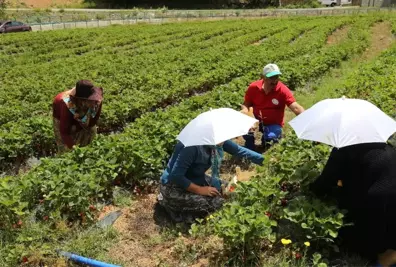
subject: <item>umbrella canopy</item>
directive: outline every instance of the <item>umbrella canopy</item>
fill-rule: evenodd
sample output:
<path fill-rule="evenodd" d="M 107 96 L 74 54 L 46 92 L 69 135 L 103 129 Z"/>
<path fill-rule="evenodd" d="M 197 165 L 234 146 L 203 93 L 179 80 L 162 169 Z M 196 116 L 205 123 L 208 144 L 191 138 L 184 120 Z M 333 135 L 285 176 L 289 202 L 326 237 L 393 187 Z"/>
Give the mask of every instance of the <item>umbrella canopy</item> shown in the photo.
<path fill-rule="evenodd" d="M 367 143 L 386 142 L 391 135 L 396 132 L 396 121 L 382 111 L 370 102 L 359 99 L 348 99 L 344 97 L 336 99 L 327 99 L 319 102 L 299 115 L 289 122 L 299 138 L 324 143 L 339 148 L 356 144 Z"/>
<path fill-rule="evenodd" d="M 177 137 L 177 139 L 183 143 L 185 147 L 199 145 L 216 145 L 229 139 L 231 139 L 248 133 L 249 130 L 258 120 L 235 110 L 228 108 L 218 108 L 220 109 L 215 109 L 202 113 L 187 124 L 185 128 L 181 131 Z"/>

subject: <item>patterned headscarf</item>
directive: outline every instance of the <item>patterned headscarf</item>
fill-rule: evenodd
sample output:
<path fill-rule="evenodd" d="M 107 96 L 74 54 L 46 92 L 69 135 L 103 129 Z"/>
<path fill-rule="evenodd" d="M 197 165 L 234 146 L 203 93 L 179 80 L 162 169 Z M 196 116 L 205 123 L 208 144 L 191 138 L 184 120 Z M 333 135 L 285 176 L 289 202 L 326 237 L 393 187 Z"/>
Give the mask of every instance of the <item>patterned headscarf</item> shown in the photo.
<path fill-rule="evenodd" d="M 78 121 L 83 128 L 87 128 L 89 125 L 90 119 L 95 117 L 96 115 L 97 107 L 93 108 L 89 108 L 85 114 L 78 110 L 75 104 L 75 103 L 72 102 L 70 96 L 68 95 L 64 97 L 63 100 L 66 104 L 70 112 L 74 115 L 74 119 Z"/>
<path fill-rule="evenodd" d="M 211 181 L 210 185 L 217 188 L 221 188 L 220 173 L 220 168 L 222 160 L 224 155 L 224 151 L 222 146 L 215 146 L 212 148 L 211 155 L 211 165 L 212 163 L 211 170 L 212 174 L 211 175 Z"/>

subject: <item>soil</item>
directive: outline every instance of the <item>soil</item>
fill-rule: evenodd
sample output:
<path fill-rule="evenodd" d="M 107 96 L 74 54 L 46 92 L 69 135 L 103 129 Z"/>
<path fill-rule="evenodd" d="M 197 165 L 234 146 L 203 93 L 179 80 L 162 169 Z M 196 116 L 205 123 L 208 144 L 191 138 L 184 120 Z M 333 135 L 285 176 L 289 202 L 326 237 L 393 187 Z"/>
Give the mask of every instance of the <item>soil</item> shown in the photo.
<path fill-rule="evenodd" d="M 359 60 L 370 60 L 374 58 L 380 54 L 383 51 L 390 47 L 395 39 L 394 35 L 392 33 L 392 28 L 391 23 L 386 21 L 387 22 L 384 22 L 376 23 L 371 29 L 372 36 L 371 45 L 368 47 Z"/>
<path fill-rule="evenodd" d="M 100 215 L 99 220 L 112 211 L 121 210 L 122 214 L 115 222 L 113 226 L 119 233 L 120 239 L 114 246 L 109 249 L 108 257 L 122 261 L 124 267 L 138 267 L 173 266 L 185 266 L 185 260 L 180 258 L 179 250 L 186 250 L 194 244 L 194 241 L 181 235 L 173 238 L 164 238 L 164 231 L 175 228 L 175 226 L 170 220 L 163 209 L 157 203 L 157 193 L 146 195 L 134 202 L 130 207 L 122 208 L 121 209 L 114 206 L 107 206 Z M 239 178 L 240 182 L 247 181 L 256 174 L 255 169 L 251 168 L 240 171 Z M 187 266 L 201 267 L 209 266 L 209 258 L 201 257 L 195 262 Z M 229 168 L 234 171 L 227 173 L 222 173 L 222 178 L 229 181 L 235 174 L 235 168 Z M 208 246 L 217 248 L 221 246 L 218 240 L 210 240 Z M 234 167 L 239 165 L 233 164 Z M 205 248 L 200 249 L 205 250 Z"/>
<path fill-rule="evenodd" d="M 114 222 L 113 226 L 119 233 L 120 238 L 118 242 L 108 250 L 108 256 L 113 259 L 123 262 L 123 267 L 145 267 L 168 266 L 189 266 L 200 267 L 209 266 L 210 259 L 206 257 L 207 251 L 214 251 L 222 246 L 219 239 L 215 237 L 209 237 L 203 245 L 197 248 L 194 247 L 195 240 L 184 236 L 187 227 L 176 228 L 164 211 L 157 203 L 157 193 L 143 196 L 129 207 L 121 209 L 113 206 L 107 206 L 100 215 L 99 220 L 112 211 L 121 210 L 123 214 Z M 191 247 L 199 253 L 201 257 L 194 259 L 184 258 L 184 252 L 188 254 Z M 173 228 L 173 233 L 166 234 L 166 231 L 170 232 Z"/>
<path fill-rule="evenodd" d="M 350 30 L 350 26 L 345 26 L 340 28 L 339 28 L 335 30 L 332 34 L 328 36 L 326 43 L 326 44 L 331 45 L 333 45 L 339 43 L 344 39 L 346 38 L 349 30 Z"/>
<path fill-rule="evenodd" d="M 156 194 L 150 194 L 141 198 L 129 207 L 121 209 L 122 214 L 115 222 L 113 226 L 120 234 L 120 238 L 119 242 L 109 249 L 108 253 L 111 258 L 119 260 L 125 263 L 125 267 L 131 266 L 147 267 L 158 266 L 160 262 L 165 262 L 172 266 L 176 266 L 175 262 L 172 255 L 172 242 L 166 241 L 160 243 L 161 237 L 160 232 L 161 228 L 154 219 L 154 215 L 156 200 Z M 100 218 L 109 213 L 119 208 L 112 206 L 108 206 L 105 212 L 101 214 Z"/>

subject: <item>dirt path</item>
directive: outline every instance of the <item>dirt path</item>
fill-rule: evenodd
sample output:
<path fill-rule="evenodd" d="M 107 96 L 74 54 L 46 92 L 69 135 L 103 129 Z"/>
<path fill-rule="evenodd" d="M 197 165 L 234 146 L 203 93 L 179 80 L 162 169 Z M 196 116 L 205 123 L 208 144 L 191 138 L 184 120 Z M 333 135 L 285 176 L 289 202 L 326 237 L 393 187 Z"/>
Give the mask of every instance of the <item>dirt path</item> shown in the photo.
<path fill-rule="evenodd" d="M 386 21 L 374 24 L 370 31 L 371 35 L 370 46 L 360 55 L 355 56 L 354 58 L 350 60 L 351 66 L 355 68 L 360 64 L 366 61 L 372 60 L 382 52 L 390 47 L 395 40 L 395 39 L 392 33 L 391 23 Z M 337 30 L 330 35 L 327 40 L 327 45 L 335 45 L 340 42 L 347 37 L 347 31 L 350 27 L 344 27 Z M 321 84 L 326 84 L 326 80 L 331 81 L 332 79 L 337 80 L 345 74 L 343 67 L 337 69 L 331 70 L 328 76 L 321 80 Z M 304 101 L 305 108 L 309 107 L 317 100 L 311 98 L 315 98 L 313 93 L 310 97 L 304 94 L 304 95 L 300 97 L 306 98 L 310 98 Z M 285 116 L 285 121 L 288 122 L 296 116 L 288 109 L 286 109 Z M 299 92 L 294 93 L 298 99 L 299 97 Z M 290 128 L 287 123 L 285 125 L 287 129 L 291 129 Z M 350 66 L 346 66 L 345 69 L 349 70 Z"/>
<path fill-rule="evenodd" d="M 372 37 L 371 44 L 366 50 L 363 54 L 361 58 L 358 59 L 361 61 L 370 60 L 374 58 L 380 54 L 383 51 L 390 47 L 393 41 L 394 41 L 394 37 L 392 33 L 392 27 L 390 22 L 385 21 L 385 22 L 376 23 L 371 29 Z"/>
<path fill-rule="evenodd" d="M 335 45 L 339 43 L 347 37 L 348 32 L 350 29 L 351 28 L 350 25 L 349 25 L 342 27 L 335 30 L 332 34 L 328 36 L 326 43 L 328 45 Z"/>
<path fill-rule="evenodd" d="M 169 264 L 169 266 L 175 266 L 175 261 L 173 260 L 172 251 L 173 242 L 168 241 L 160 232 L 160 228 L 156 223 L 154 219 L 154 215 L 156 200 L 156 194 L 149 194 L 132 204 L 131 207 L 121 209 L 123 214 L 118 219 L 113 226 L 120 234 L 120 241 L 111 248 L 108 253 L 111 258 L 123 261 L 126 267 L 136 267 L 134 266 L 145 267 L 160 266 L 161 263 Z M 118 209 L 111 206 L 103 215 Z"/>

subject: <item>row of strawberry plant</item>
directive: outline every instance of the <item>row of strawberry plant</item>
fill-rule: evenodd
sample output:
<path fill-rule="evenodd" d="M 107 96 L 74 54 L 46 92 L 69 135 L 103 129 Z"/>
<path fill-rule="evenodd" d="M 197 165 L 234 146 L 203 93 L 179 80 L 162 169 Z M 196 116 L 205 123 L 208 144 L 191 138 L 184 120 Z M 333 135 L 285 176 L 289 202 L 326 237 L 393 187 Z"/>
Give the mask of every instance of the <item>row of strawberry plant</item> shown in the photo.
<path fill-rule="evenodd" d="M 158 54 L 144 54 L 138 57 L 124 58 L 125 57 L 115 58 L 113 54 L 105 56 L 92 54 L 92 57 L 72 58 L 54 63 L 41 66 L 33 66 L 22 69 L 15 70 L 7 75 L 9 79 L 5 80 L 2 86 L 5 89 L 0 92 L 3 106 L 0 111 L 4 114 L 1 119 L 2 123 L 20 118 L 27 114 L 32 114 L 32 111 L 39 113 L 44 111 L 48 111 L 48 104 L 51 100 L 53 96 L 61 87 L 61 80 L 64 84 L 64 75 L 73 76 L 82 75 L 86 76 L 95 71 L 100 70 L 101 79 L 105 81 L 112 80 L 102 85 L 107 89 L 107 93 L 111 98 L 114 93 L 118 97 L 120 88 L 145 90 L 145 88 L 140 87 L 147 84 L 148 88 L 156 87 L 157 93 L 160 88 L 155 84 L 149 84 L 148 73 L 161 74 L 163 67 L 166 66 L 177 74 L 177 69 L 186 65 L 178 62 L 174 62 L 176 58 L 182 59 L 187 57 L 191 61 L 198 60 L 196 55 L 191 57 L 192 52 L 189 47 L 192 46 L 197 49 L 201 49 L 201 45 L 206 47 L 206 42 L 200 42 L 199 45 L 192 43 L 188 45 L 183 49 L 168 50 L 163 56 Z M 237 49 L 253 38 L 257 38 L 248 36 L 230 48 L 224 44 L 222 38 L 218 38 L 213 42 L 209 42 L 209 45 L 215 46 L 200 56 L 217 56 L 218 61 L 225 57 L 225 53 L 231 49 Z M 109 79 L 107 75 L 115 76 L 118 72 L 125 80 Z M 21 77 L 26 77 L 22 84 L 14 82 Z M 163 74 L 169 76 L 168 80 L 174 80 L 171 73 L 167 72 Z M 122 84 L 124 80 L 131 83 L 134 87 L 128 88 L 129 84 Z M 263 35 L 273 33 L 273 30 L 269 30 Z M 67 64 L 75 64 L 72 70 Z M 218 30 L 214 30 L 212 34 L 217 34 Z M 166 65 L 165 62 L 171 62 Z M 20 108 L 14 108 L 22 105 Z"/>
<path fill-rule="evenodd" d="M 335 88 L 334 97 L 338 97 L 342 95 L 351 98 L 359 98 L 368 100 L 379 107 L 379 108 L 393 116 L 396 116 L 396 108 L 395 104 L 396 94 L 396 78 L 395 74 L 396 68 L 396 46 L 384 53 L 370 64 L 366 65 L 350 75 L 344 85 L 339 88 Z"/>
<path fill-rule="evenodd" d="M 26 138 L 21 138 L 20 133 L 16 141 L 12 134 L 9 138 L 3 138 L 7 141 L 5 146 L 4 151 L 7 151 L 6 147 L 9 147 L 8 151 L 9 151 L 13 154 L 9 154 L 14 158 L 19 158 L 20 154 L 19 155 L 14 152 L 26 153 L 27 156 L 31 155 L 30 149 L 33 145 L 34 150 L 45 151 L 49 149 L 47 148 L 53 147 L 51 143 L 51 130 L 49 126 L 46 131 L 48 139 L 41 136 L 35 136 L 30 135 L 34 132 L 35 128 L 36 127 L 32 127 L 33 131 L 29 131 L 29 135 L 26 135 Z M 37 119 L 37 118 L 29 122 L 29 125 L 41 125 L 43 120 Z M 32 140 L 36 139 L 34 142 L 24 142 L 29 139 Z M 290 56 L 290 52 L 293 47 L 294 46 L 290 46 L 288 50 Z M 301 49 L 297 48 L 295 51 L 301 52 Z M 317 69 L 317 72 L 320 72 L 320 69 Z M 282 55 L 278 55 L 280 59 Z M 12 130 L 7 132 L 13 132 Z M 27 143 L 30 145 L 25 145 Z M 21 147 L 22 149 L 18 148 Z"/>
<path fill-rule="evenodd" d="M 77 55 L 94 55 L 99 52 L 106 53 L 113 53 L 114 49 L 108 50 L 109 47 L 113 47 L 118 50 L 137 49 L 145 54 L 145 50 L 140 48 L 152 48 L 159 45 L 165 49 L 164 43 L 168 43 L 168 47 L 173 48 L 178 39 L 193 38 L 199 38 L 202 34 L 204 39 L 208 39 L 213 35 L 210 31 L 218 31 L 215 35 L 234 30 L 243 28 L 246 23 L 240 22 L 238 23 L 231 23 L 224 25 L 220 24 L 216 25 L 206 25 L 191 27 L 186 26 L 185 30 L 179 30 L 172 27 L 162 29 L 158 28 L 155 32 L 147 31 L 140 31 L 135 32 L 133 27 L 126 28 L 124 27 L 115 32 L 108 30 L 100 33 L 94 32 L 90 34 L 80 34 L 72 32 L 63 33 L 67 36 L 78 36 L 72 40 L 57 43 L 51 35 L 46 35 L 43 39 L 48 42 L 55 42 L 53 46 L 46 45 L 42 45 L 26 53 L 16 56 L 13 54 L 7 56 L 3 56 L 7 65 L 12 66 L 22 64 L 33 64 L 53 62 L 55 60 L 59 61 L 65 58 Z M 81 35 L 86 38 L 81 39 Z"/>
<path fill-rule="evenodd" d="M 290 61 L 284 65 L 285 74 L 286 78 L 290 81 L 289 84 L 292 88 L 301 87 L 310 81 L 313 78 L 309 76 L 301 76 L 302 72 L 292 71 L 295 69 L 303 68 L 301 69 L 309 68 L 313 69 L 314 77 L 316 77 L 324 73 L 329 69 L 329 65 L 335 67 L 341 62 L 349 59 L 357 54 L 361 53 L 368 47 L 369 43 L 368 39 L 370 27 L 375 23 L 383 20 L 383 17 L 372 16 L 365 19 L 358 19 L 348 32 L 347 39 L 343 40 L 340 44 L 330 45 L 303 55 L 301 58 Z"/>
<path fill-rule="evenodd" d="M 5 178 L 8 188 L 8 193 L 10 193 L 10 201 L 7 203 L 13 212 L 9 215 L 13 216 L 15 211 L 18 211 L 20 206 L 28 205 L 28 199 L 34 196 L 35 191 L 29 191 L 34 187 L 44 189 L 45 192 L 37 191 L 41 194 L 38 202 L 38 207 L 34 213 L 45 220 L 51 220 L 52 216 L 56 217 L 60 215 L 60 212 L 54 212 L 48 216 L 47 210 L 53 210 L 60 206 L 65 207 L 60 211 L 66 213 L 74 212 L 77 206 L 90 203 L 81 202 L 82 198 L 89 197 L 80 191 L 80 197 L 72 194 L 77 192 L 70 192 L 67 198 L 62 197 L 69 188 L 75 188 L 76 183 L 81 191 L 86 190 L 88 193 L 94 191 L 100 196 L 102 193 L 104 197 L 106 194 L 101 186 L 96 184 L 100 180 L 111 174 L 110 170 L 113 169 L 114 176 L 118 175 L 116 155 L 109 154 L 108 159 L 100 158 L 97 166 L 102 165 L 100 171 L 98 167 L 95 172 L 87 173 L 82 166 L 80 167 L 77 160 L 83 164 L 93 164 L 99 157 L 88 158 L 86 153 L 91 153 L 83 148 L 76 152 L 74 159 L 70 157 L 65 158 L 58 161 L 60 167 L 68 171 L 64 173 L 66 176 L 71 175 L 61 183 L 58 179 L 62 176 L 62 170 L 55 172 L 53 178 L 51 175 L 52 169 L 42 169 L 40 173 L 36 173 L 42 179 L 52 179 L 50 181 L 42 183 L 36 179 L 37 183 L 30 183 L 29 179 L 20 179 L 17 185 L 14 184 L 15 180 L 6 180 L 14 178 Z M 151 123 L 156 122 L 160 119 L 171 122 L 174 118 L 178 120 L 182 119 L 184 122 L 177 121 L 174 126 L 177 128 L 182 127 L 189 119 L 193 117 L 192 110 L 197 107 L 206 109 L 206 101 L 213 107 L 228 105 L 232 103 L 236 106 L 242 96 L 237 93 L 244 86 L 257 74 L 252 72 L 248 74 L 251 77 L 243 77 L 244 81 L 241 81 L 241 84 L 234 84 L 235 88 L 224 87 L 222 91 L 214 93 L 206 98 L 196 97 L 190 102 L 191 106 L 187 105 L 183 109 L 177 110 L 172 107 L 175 117 L 165 111 L 161 117 L 152 118 Z M 321 205 L 317 202 L 303 202 L 301 198 L 288 202 L 291 208 L 295 203 L 305 203 L 304 208 L 302 213 L 294 213 L 294 209 L 287 213 L 291 221 L 295 219 L 302 220 L 310 218 L 320 211 L 321 216 L 316 216 L 315 221 L 305 220 L 307 227 L 315 227 L 316 235 L 331 236 L 332 232 L 336 231 L 339 227 L 338 223 L 342 221 L 342 214 L 331 208 Z M 251 222 L 257 218 L 248 215 L 245 217 L 239 213 L 235 218 L 244 218 L 244 223 L 247 221 Z M 160 156 L 160 154 L 156 155 L 151 154 L 157 149 L 160 152 L 164 150 L 160 147 L 147 152 L 143 157 L 147 157 Z M 160 134 L 161 124 L 151 124 L 158 129 L 153 129 L 154 136 Z M 84 220 L 85 217 L 89 217 L 90 213 L 83 211 L 79 213 L 79 217 Z M 119 143 L 120 139 L 116 142 L 122 147 L 132 140 L 130 135 L 129 140 L 124 139 L 125 143 Z M 322 151 L 316 159 L 324 159 L 326 151 Z M 263 226 L 262 222 L 266 219 L 260 219 L 255 225 L 262 228 Z M 136 150 L 133 146 L 128 149 L 123 151 L 132 153 Z M 81 174 L 74 179 L 72 177 L 72 172 L 77 172 Z M 228 229 L 236 230 L 233 224 L 228 228 L 223 229 L 225 233 Z M 305 241 L 305 244 L 293 244 L 293 249 L 297 249 L 295 245 L 300 246 L 307 246 Z M 140 143 L 147 146 L 149 138 Z M 91 205 L 86 209 L 91 211 L 96 208 Z M 246 234 L 245 244 L 251 242 Z M 165 131 L 177 131 L 171 127 Z M 52 201 L 54 198 L 60 198 L 59 201 Z M 190 113 L 185 116 L 182 115 L 183 112 Z M 150 127 L 150 121 L 144 125 Z M 246 252 L 244 259 L 244 263 L 248 255 Z M 288 146 L 285 150 L 288 151 L 292 146 Z M 21 205 L 16 209 L 16 202 Z M 299 144 L 295 144 L 300 148 L 304 147 Z M 273 186 L 268 188 L 267 192 L 271 190 Z M 259 188 L 262 193 L 266 190 Z M 253 206 L 257 207 L 260 203 L 259 202 Z M 284 232 L 283 235 L 286 237 L 288 233 Z M 110 194 L 111 188 L 107 188 L 110 190 L 106 195 Z M 94 197 L 88 201 L 95 201 Z M 17 228 L 14 232 L 18 232 L 18 221 Z M 234 254 L 239 257 L 239 252 Z M 27 246 L 30 242 L 24 242 Z M 240 249 L 238 252 L 247 250 Z M 129 160 L 124 157 L 125 162 Z M 245 190 L 250 192 L 251 188 Z M 266 236 L 261 233 L 257 231 L 262 236 Z M 114 153 L 119 148 L 115 148 Z M 99 150 L 97 155 L 101 155 Z M 283 159 L 283 155 L 278 160 Z M 257 191 L 255 186 L 253 191 Z M 321 221 L 323 225 L 318 225 Z M 138 132 L 144 134 L 141 130 Z M 110 183 L 107 179 L 106 183 Z M 13 185 L 7 184 L 11 182 Z M 307 75 L 311 74 L 308 71 Z M 267 212 L 267 215 L 272 215 Z M 295 254 L 296 257 L 300 254 Z M 236 241 L 239 239 L 232 239 Z M 170 147 L 167 143 L 166 146 Z M 220 101 L 220 103 L 215 102 Z M 162 127 L 164 126 L 162 122 Z M 110 146 L 110 148 L 115 146 Z"/>
<path fill-rule="evenodd" d="M 292 265 L 301 266 L 302 257 L 311 247 L 318 249 L 317 245 L 327 244 L 326 246 L 335 247 L 331 241 L 343 223 L 343 214 L 332 206 L 326 205 L 307 194 L 302 184 L 307 182 L 318 174 L 323 165 L 323 160 L 327 158 L 328 152 L 323 146 L 313 146 L 308 142 L 302 142 L 293 137 L 283 141 L 277 146 L 277 150 L 271 153 L 271 157 L 266 158 L 265 168 L 261 169 L 258 179 L 251 183 L 239 186 L 237 200 L 227 205 L 219 214 L 215 214 L 208 218 L 208 228 L 199 228 L 193 226 L 193 232 L 207 235 L 213 233 L 213 229 L 224 237 L 226 248 L 234 252 L 225 264 L 229 266 L 239 266 L 266 265 L 264 264 L 257 264 L 260 254 L 257 250 L 278 252 L 279 246 L 284 246 L 294 260 L 287 261 Z M 321 260 L 321 256 L 316 253 L 306 265 L 321 266 L 326 266 Z M 30 242 L 19 239 L 28 246 Z M 281 164 L 288 158 L 288 163 Z M 254 227 L 254 232 L 250 231 Z"/>
<path fill-rule="evenodd" d="M 4 145 L 1 149 L 3 152 L 3 158 L 10 158 L 17 159 L 21 157 L 27 157 L 31 155 L 33 151 L 41 151 L 49 153 L 51 148 L 53 148 L 53 139 L 51 135 L 51 124 L 49 119 L 45 118 L 34 117 L 34 118 L 22 121 L 23 128 L 19 127 L 19 125 L 12 122 L 2 126 L 3 132 L 3 140 L 5 140 Z M 45 130 L 41 131 L 41 134 L 32 135 L 38 130 L 38 126 L 42 126 L 44 122 L 49 123 Z M 287 38 L 294 38 L 295 35 L 288 37 L 291 34 L 283 34 Z M 227 73 L 227 69 L 222 68 L 220 73 Z M 19 132 L 17 136 L 14 135 L 15 132 Z M 23 130 L 27 134 L 22 134 Z M 233 64 L 232 60 L 229 64 Z M 142 98 L 145 97 L 143 93 Z M 275 39 L 278 36 L 274 36 Z M 275 43 L 271 43 L 273 46 Z M 147 101 L 148 103 L 153 101 Z M 232 67 L 236 65 L 231 65 Z M 221 75 L 219 75 L 220 79 Z"/>
<path fill-rule="evenodd" d="M 361 68 L 359 70 L 349 74 L 340 88 L 336 88 L 331 96 L 338 97 L 344 95 L 350 98 L 361 98 L 369 101 L 376 105 L 385 112 L 396 118 L 396 107 L 395 103 L 396 95 L 396 77 L 394 74 L 396 70 L 396 47 L 394 43 L 393 46 L 384 52 L 378 57 L 368 64 L 366 64 Z M 392 34 L 396 37 L 396 18 L 393 17 L 390 21 L 392 24 Z"/>
<path fill-rule="evenodd" d="M 283 140 L 267 154 L 263 167 L 258 168 L 255 178 L 248 182 L 238 184 L 231 199 L 224 205 L 223 209 L 213 214 L 209 218 L 192 226 L 191 233 L 198 236 L 204 236 L 216 235 L 224 241 L 225 254 L 228 258 L 219 260 L 231 266 L 258 266 L 265 265 L 264 251 L 268 254 L 284 251 L 285 261 L 297 266 L 305 266 L 299 264 L 304 256 L 307 266 L 318 266 L 320 257 L 338 250 L 335 241 L 339 230 L 346 225 L 344 221 L 345 212 L 330 203 L 324 203 L 311 194 L 307 186 L 320 174 L 331 149 L 324 145 L 315 145 L 311 142 L 299 140 L 294 134 L 289 133 L 287 138 Z M 313 252 L 310 247 L 314 248 L 316 253 L 312 256 Z"/>
<path fill-rule="evenodd" d="M 184 34 L 197 34 L 208 30 L 208 27 L 216 28 L 223 27 L 227 28 L 239 24 L 243 24 L 243 22 L 234 21 L 236 22 L 211 24 L 191 23 L 185 25 L 175 24 L 161 25 L 157 27 L 149 27 L 145 25 L 114 27 L 103 29 L 90 29 L 89 31 L 81 29 L 76 29 L 64 31 L 55 31 L 48 33 L 35 33 L 29 37 L 20 35 L 13 35 L 0 41 L 0 51 L 2 55 L 1 59 L 5 61 L 8 65 L 15 64 L 19 64 L 19 61 L 28 59 L 33 60 L 31 57 L 40 54 L 50 54 L 59 52 L 59 50 L 90 46 L 91 50 L 97 50 L 106 47 L 111 43 L 112 46 L 124 46 L 133 44 L 137 42 L 142 42 L 146 45 L 184 37 Z M 48 45 L 49 41 L 52 45 Z"/>
<path fill-rule="evenodd" d="M 37 216 L 48 216 L 52 218 L 57 218 L 63 214 L 73 219 L 83 212 L 89 217 L 89 206 L 99 200 L 111 196 L 113 182 L 130 183 L 134 184 L 149 179 L 157 180 L 175 141 L 175 137 L 182 127 L 192 118 L 202 111 L 212 107 L 226 106 L 237 107 L 240 102 L 247 83 L 256 77 L 258 72 L 252 71 L 228 84 L 220 87 L 207 94 L 190 98 L 177 106 L 147 114 L 126 129 L 125 133 L 111 136 L 102 136 L 93 142 L 91 146 L 84 148 L 78 148 L 61 157 L 43 160 L 42 164 L 30 172 L 16 179 L 5 178 L 6 183 L 0 189 L 6 195 L 14 195 L 15 202 L 0 202 L 4 222 L 12 222 L 17 214 L 26 209 L 31 210 L 38 205 Z M 310 76 L 316 73 L 312 68 L 294 70 Z M 352 38 L 344 43 L 354 42 L 357 46 L 361 45 L 365 40 L 358 42 Z M 328 68 L 334 66 L 332 61 L 327 61 Z M 344 44 L 339 44 L 341 50 Z M 288 60 L 284 59 L 280 64 Z M 272 55 L 262 55 L 267 57 Z"/>

